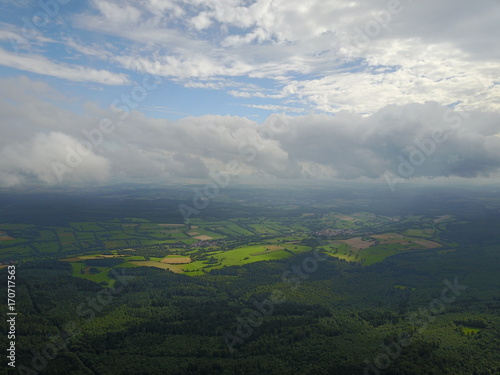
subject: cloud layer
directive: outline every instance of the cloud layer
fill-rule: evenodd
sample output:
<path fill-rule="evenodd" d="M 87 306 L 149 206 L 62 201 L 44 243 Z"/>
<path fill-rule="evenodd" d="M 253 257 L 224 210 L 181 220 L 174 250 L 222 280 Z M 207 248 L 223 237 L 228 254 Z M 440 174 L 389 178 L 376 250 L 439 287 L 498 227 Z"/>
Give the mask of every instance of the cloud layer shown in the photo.
<path fill-rule="evenodd" d="M 237 173 L 241 179 L 254 177 L 287 179 L 322 178 L 359 178 L 384 179 L 386 175 L 403 178 L 457 176 L 463 177 L 498 176 L 500 165 L 500 114 L 495 113 L 454 111 L 435 102 L 421 104 L 389 105 L 368 117 L 344 111 L 336 115 L 316 114 L 292 117 L 273 114 L 262 125 L 243 117 L 215 116 L 188 117 L 175 121 L 149 118 L 136 110 L 120 119 L 117 114 L 88 102 L 83 113 L 76 114 L 61 107 L 69 100 L 48 85 L 27 79 L 3 79 L 1 84 L 9 89 L 9 96 L 1 98 L 0 110 L 4 115 L 0 121 L 0 185 L 5 186 L 27 183 L 53 184 L 103 182 L 131 179 L 169 181 L 203 180 L 214 174 L 228 171 L 232 162 L 238 164 Z"/>

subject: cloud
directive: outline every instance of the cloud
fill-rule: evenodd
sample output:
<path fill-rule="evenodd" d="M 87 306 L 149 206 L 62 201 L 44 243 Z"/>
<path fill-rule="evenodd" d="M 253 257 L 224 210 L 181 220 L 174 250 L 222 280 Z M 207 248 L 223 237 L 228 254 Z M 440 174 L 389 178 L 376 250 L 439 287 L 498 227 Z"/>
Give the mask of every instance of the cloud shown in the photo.
<path fill-rule="evenodd" d="M 0 65 L 6 66 L 25 71 L 59 78 L 77 82 L 94 82 L 107 85 L 122 85 L 130 83 L 125 75 L 103 70 L 99 70 L 76 65 L 62 64 L 51 61 L 42 56 L 36 55 L 26 55 L 14 54 L 0 48 Z"/>
<path fill-rule="evenodd" d="M 476 111 L 466 113 L 432 102 L 387 106 L 368 116 L 342 111 L 335 115 L 311 114 L 292 117 L 272 113 L 262 125 L 243 117 L 207 115 L 198 117 L 187 117 L 174 121 L 150 118 L 134 110 L 124 119 L 119 119 L 116 114 L 90 103 L 84 106 L 78 115 L 62 108 L 67 99 L 46 84 L 26 78 L 1 80 L 2 87 L 11 88 L 10 99 L 1 98 L 0 110 L 4 115 L 0 121 L 0 176 L 2 185 L 33 183 L 55 184 L 62 183 L 84 183 L 125 179 L 179 181 L 186 179 L 208 179 L 211 173 L 224 172 L 230 162 L 238 162 L 241 168 L 240 178 L 252 179 L 258 176 L 278 179 L 330 178 L 353 179 L 360 178 L 383 179 L 386 173 L 407 178 L 466 177 L 498 176 L 500 165 L 500 114 Z M 112 123 L 111 131 L 104 133 L 99 129 L 100 121 L 106 118 Z M 66 166 L 60 182 L 54 163 Z M 99 137 L 88 137 L 89 132 L 101 132 Z"/>
<path fill-rule="evenodd" d="M 308 162 L 331 168 L 334 177 L 345 178 L 356 178 L 360 177 L 379 178 L 387 172 L 400 176 L 400 166 L 404 160 L 412 166 L 410 173 L 404 172 L 401 177 L 439 177 L 446 176 L 473 177 L 493 174 L 498 171 L 500 160 L 492 148 L 500 132 L 499 115 L 478 113 L 464 114 L 460 112 L 454 112 L 434 102 L 428 102 L 424 104 L 409 104 L 402 106 L 393 105 L 385 107 L 371 116 L 363 117 L 344 111 L 333 118 L 325 115 L 302 116 L 292 119 L 285 132 L 277 138 L 284 149 L 289 150 L 289 158 L 300 163 Z"/>
<path fill-rule="evenodd" d="M 286 111 L 288 113 L 300 113 L 304 112 L 304 109 L 295 107 L 284 106 L 276 105 L 246 105 L 246 106 L 251 108 L 255 108 L 276 112 L 282 112 Z"/>
<path fill-rule="evenodd" d="M 34 0 L 2 0 L 1 2 L 8 4 L 12 6 L 16 6 L 22 8 L 28 8 L 34 5 Z"/>
<path fill-rule="evenodd" d="M 86 183 L 103 182 L 109 180 L 109 165 L 106 159 L 91 152 L 83 157 L 73 157 L 74 151 L 80 147 L 80 143 L 75 139 L 65 134 L 57 132 L 46 133 L 38 133 L 28 140 L 7 145 L 0 150 L 0 186 L 10 186 L 22 184 L 41 183 L 52 185 L 63 181 L 67 183 Z"/>
<path fill-rule="evenodd" d="M 230 90 L 228 94 L 239 98 L 256 96 L 281 100 L 284 107 L 292 101 L 304 108 L 329 113 L 347 110 L 363 114 L 370 114 L 391 103 L 423 103 L 430 99 L 445 105 L 457 102 L 460 110 L 498 111 L 500 90 L 496 77 L 499 67 L 500 40 L 495 35 L 500 9 L 489 2 L 475 4 L 465 1 L 445 0 L 437 3 L 429 0 L 417 1 L 358 0 L 349 2 L 312 0 L 305 3 L 300 0 L 256 0 L 251 2 L 198 0 L 187 3 L 182 1 L 121 1 L 93 0 L 93 10 L 75 16 L 75 25 L 88 31 L 117 37 L 125 47 L 112 56 L 102 56 L 128 70 L 165 76 L 180 82 L 201 79 L 232 77 L 242 85 L 236 90 Z M 274 90 L 254 90 L 251 78 L 264 78 L 275 81 Z M 213 89 L 225 90 L 223 85 L 211 85 Z"/>
<path fill-rule="evenodd" d="M 62 32 L 48 27 L 40 27 L 35 38 L 24 38 L 20 27 L 2 23 L 8 32 L 0 33 L 0 39 L 9 40 L 15 34 L 20 46 L 32 53 L 24 55 L 16 55 L 0 49 L 0 62 L 7 66 L 35 73 L 75 81 L 117 85 L 129 83 L 128 76 L 115 70 L 162 75 L 188 87 L 194 82 L 209 81 L 204 87 L 214 90 L 227 90 L 236 102 L 246 97 L 254 105 L 263 105 L 256 98 L 278 99 L 283 108 L 293 103 L 304 108 L 329 113 L 347 110 L 363 114 L 370 114 L 391 103 L 423 103 L 430 99 L 445 105 L 457 102 L 457 109 L 466 110 L 498 111 L 500 90 L 496 76 L 499 69 L 500 39 L 496 38 L 500 9 L 490 1 L 475 4 L 464 0 L 422 1 L 355 0 L 350 2 L 313 0 L 305 3 L 301 0 L 273 0 L 236 1 L 200 0 L 193 1 L 167 0 L 92 0 L 77 13 L 66 12 L 59 20 Z M 63 62 L 76 57 L 86 62 L 80 67 Z M 212 82 L 228 78 L 236 83 L 230 87 Z M 94 67 L 99 60 L 105 61 L 109 71 Z M 267 79 L 267 88 L 255 87 L 259 79 Z M 66 46 L 67 55 L 61 56 L 60 45 Z"/>

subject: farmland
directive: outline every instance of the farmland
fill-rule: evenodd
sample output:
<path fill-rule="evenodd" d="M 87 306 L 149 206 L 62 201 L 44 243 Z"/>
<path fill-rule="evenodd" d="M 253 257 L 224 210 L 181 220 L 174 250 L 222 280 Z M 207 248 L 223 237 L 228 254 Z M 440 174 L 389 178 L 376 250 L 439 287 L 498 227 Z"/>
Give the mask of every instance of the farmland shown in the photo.
<path fill-rule="evenodd" d="M 444 220 L 448 223 L 453 222 L 451 216 L 430 217 L 412 216 L 395 218 L 363 211 L 347 215 L 331 210 L 321 213 L 299 213 L 295 216 L 275 217 L 262 216 L 254 219 L 234 217 L 228 220 L 195 218 L 186 223 L 178 222 L 153 221 L 145 218 L 124 217 L 106 221 L 72 221 L 66 226 L 43 226 L 31 224 L 0 224 L 0 260 L 5 261 L 36 257 L 50 257 L 71 262 L 74 276 L 104 283 L 110 280 L 107 274 L 113 267 L 98 267 L 90 274 L 84 264 L 86 260 L 117 256 L 125 262 L 118 267 L 153 267 L 194 276 L 204 275 L 214 270 L 256 262 L 283 259 L 318 248 L 332 257 L 365 266 L 380 262 L 390 256 L 404 252 L 440 248 L 444 246 L 439 237 L 440 230 L 435 226 Z"/>
<path fill-rule="evenodd" d="M 75 276 L 104 283 L 110 279 L 106 276 L 113 267 L 153 267 L 193 276 L 202 276 L 228 267 L 241 266 L 257 262 L 285 259 L 316 249 L 334 258 L 364 267 L 379 263 L 392 256 L 419 251 L 434 251 L 444 255 L 453 251 L 459 246 L 449 234 L 449 229 L 466 223 L 457 211 L 448 206 L 446 210 L 430 206 L 418 212 L 403 212 L 399 209 L 393 209 L 392 197 L 388 197 L 387 205 L 379 207 L 379 201 L 369 201 L 365 199 L 345 199 L 350 190 L 321 197 L 305 195 L 299 199 L 292 193 L 277 196 L 269 190 L 262 191 L 264 198 L 256 198 L 244 190 L 234 190 L 230 197 L 223 197 L 201 215 L 183 220 L 176 205 L 182 196 L 169 200 L 163 197 L 180 194 L 176 191 L 157 191 L 149 198 L 150 190 L 145 190 L 127 197 L 125 208 L 116 206 L 122 200 L 112 196 L 94 206 L 94 198 L 86 200 L 88 208 L 71 206 L 80 201 L 66 199 L 55 209 L 68 213 L 54 217 L 49 212 L 43 220 L 33 220 L 29 215 L 13 217 L 11 221 L 0 222 L 0 262 L 21 261 L 28 259 L 49 258 L 71 261 Z M 89 267 L 82 265 L 88 257 L 111 257 L 119 257 L 124 263 L 106 268 L 98 267 L 89 272 Z M 67 217 L 67 221 L 61 221 L 60 216 Z"/>

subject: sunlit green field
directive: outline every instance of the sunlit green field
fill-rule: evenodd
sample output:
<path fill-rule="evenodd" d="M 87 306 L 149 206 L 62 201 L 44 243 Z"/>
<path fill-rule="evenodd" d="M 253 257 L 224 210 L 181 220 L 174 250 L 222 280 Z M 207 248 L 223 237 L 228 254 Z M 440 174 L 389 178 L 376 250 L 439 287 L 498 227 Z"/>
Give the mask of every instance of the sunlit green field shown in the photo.
<path fill-rule="evenodd" d="M 220 251 L 207 254 L 209 260 L 195 261 L 182 267 L 188 272 L 199 272 L 203 270 L 208 271 L 212 269 L 219 269 L 225 266 L 238 266 L 259 261 L 266 261 L 286 258 L 312 249 L 310 247 L 291 244 L 291 245 L 284 244 L 283 246 L 273 245 L 260 245 L 246 246 L 227 251 Z"/>

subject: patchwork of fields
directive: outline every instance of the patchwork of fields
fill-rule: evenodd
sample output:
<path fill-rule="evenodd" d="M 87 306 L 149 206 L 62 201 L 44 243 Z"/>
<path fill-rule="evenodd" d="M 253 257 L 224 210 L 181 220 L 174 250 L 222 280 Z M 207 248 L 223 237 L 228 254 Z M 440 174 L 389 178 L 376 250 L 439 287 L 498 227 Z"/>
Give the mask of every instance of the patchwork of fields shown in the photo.
<path fill-rule="evenodd" d="M 17 261 L 27 258 L 40 257 L 56 258 L 71 262 L 75 276 L 103 283 L 110 283 L 109 272 L 114 267 L 154 267 L 191 275 L 202 275 L 213 270 L 255 262 L 282 259 L 309 251 L 316 247 L 333 257 L 367 266 L 381 261 L 389 256 L 404 252 L 438 248 L 444 245 L 439 239 L 440 227 L 453 220 L 451 216 L 397 218 L 378 216 L 368 213 L 361 212 L 349 215 L 335 213 L 322 215 L 312 214 L 274 219 L 263 217 L 253 220 L 245 218 L 222 221 L 211 221 L 193 218 L 189 224 L 177 223 L 153 222 L 139 218 L 128 218 L 103 222 L 71 222 L 65 227 L 40 227 L 22 224 L 0 224 L 0 262 Z M 87 262 L 117 258 L 120 262 L 111 265 L 89 266 Z"/>

